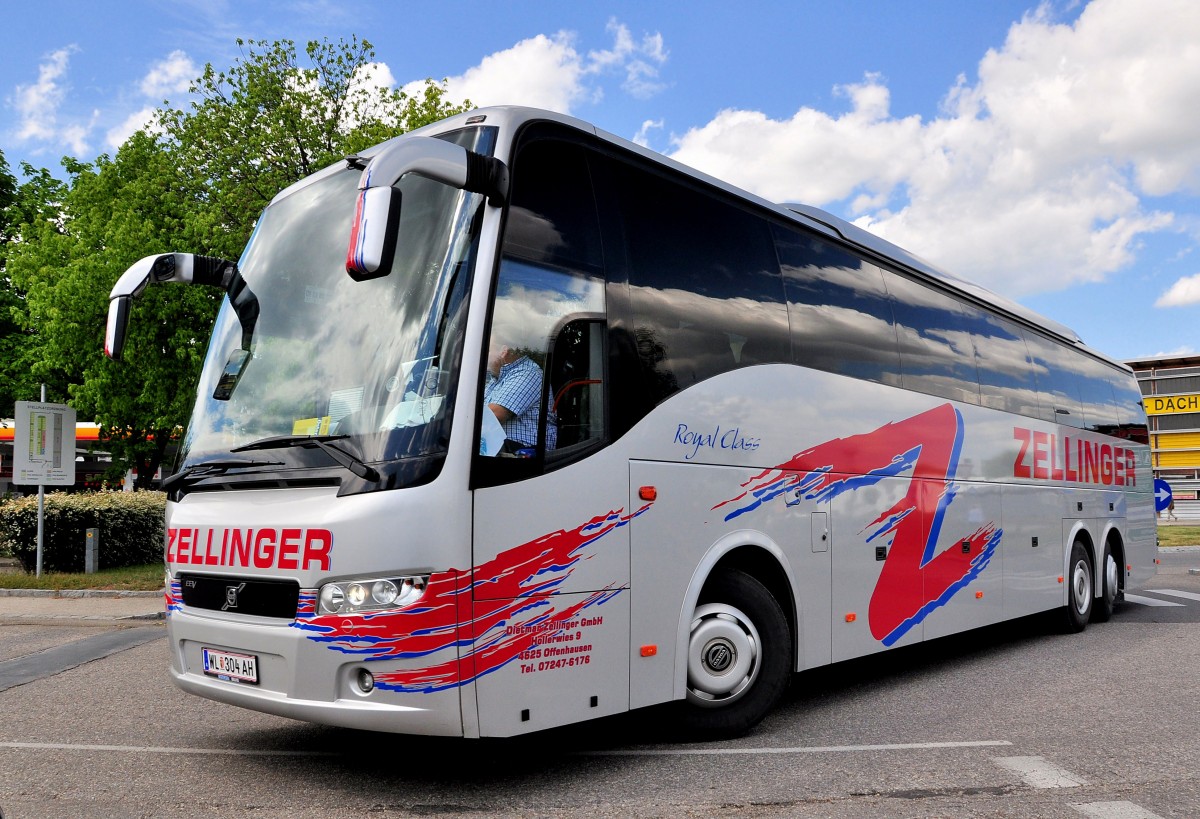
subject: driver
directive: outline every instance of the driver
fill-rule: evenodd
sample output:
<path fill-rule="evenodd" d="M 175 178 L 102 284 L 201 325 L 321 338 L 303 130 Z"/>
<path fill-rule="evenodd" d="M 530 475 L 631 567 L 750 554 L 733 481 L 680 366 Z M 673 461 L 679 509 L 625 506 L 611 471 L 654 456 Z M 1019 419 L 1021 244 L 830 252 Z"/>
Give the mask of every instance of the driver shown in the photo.
<path fill-rule="evenodd" d="M 529 357 L 525 349 L 515 347 L 511 340 L 493 336 L 488 362 L 482 403 L 494 414 L 504 430 L 506 441 L 502 451 L 516 455 L 519 450 L 537 447 L 541 397 L 544 382 L 542 369 Z M 556 441 L 556 426 L 551 422 L 547 425 L 546 449 L 553 449 Z"/>

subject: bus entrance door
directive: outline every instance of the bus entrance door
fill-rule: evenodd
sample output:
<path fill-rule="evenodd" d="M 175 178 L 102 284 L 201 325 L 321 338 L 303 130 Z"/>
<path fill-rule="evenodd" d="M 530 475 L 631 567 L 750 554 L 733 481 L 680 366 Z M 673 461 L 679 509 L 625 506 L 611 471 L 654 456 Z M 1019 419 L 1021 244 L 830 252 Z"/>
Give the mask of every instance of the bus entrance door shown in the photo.
<path fill-rule="evenodd" d="M 624 506 L 625 476 L 591 458 L 547 475 L 475 490 L 473 531 L 472 640 L 469 653 L 475 679 L 480 736 L 508 736 L 626 711 L 628 707 L 629 575 L 629 512 Z M 588 492 L 562 492 L 563 485 L 588 486 Z"/>

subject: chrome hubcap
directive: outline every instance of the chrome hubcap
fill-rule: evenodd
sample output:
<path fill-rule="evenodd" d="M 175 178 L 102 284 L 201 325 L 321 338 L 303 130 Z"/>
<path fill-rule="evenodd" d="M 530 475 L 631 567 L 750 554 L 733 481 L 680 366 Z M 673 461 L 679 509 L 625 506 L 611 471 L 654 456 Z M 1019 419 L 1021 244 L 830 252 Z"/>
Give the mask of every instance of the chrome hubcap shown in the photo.
<path fill-rule="evenodd" d="M 1118 566 L 1113 556 L 1109 554 L 1106 561 L 1105 574 L 1106 582 L 1105 591 L 1106 597 L 1112 600 L 1116 598 L 1119 586 L 1119 574 Z"/>
<path fill-rule="evenodd" d="M 743 612 L 727 604 L 706 604 L 697 608 L 692 622 L 688 653 L 688 701 L 706 707 L 719 707 L 737 700 L 752 686 L 760 667 L 760 641 L 758 633 L 753 624 Z"/>
<path fill-rule="evenodd" d="M 1073 604 L 1080 615 L 1085 614 L 1090 606 L 1090 598 L 1092 585 L 1089 567 L 1085 560 L 1079 560 L 1074 567 L 1071 582 L 1072 588 Z"/>

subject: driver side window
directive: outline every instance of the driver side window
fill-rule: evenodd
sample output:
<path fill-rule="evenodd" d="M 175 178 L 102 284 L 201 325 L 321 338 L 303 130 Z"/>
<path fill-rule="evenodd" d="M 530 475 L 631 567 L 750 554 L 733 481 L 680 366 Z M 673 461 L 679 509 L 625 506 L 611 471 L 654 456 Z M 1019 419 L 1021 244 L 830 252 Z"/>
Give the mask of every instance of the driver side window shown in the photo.
<path fill-rule="evenodd" d="M 483 468 L 501 482 L 535 474 L 554 462 L 566 460 L 602 439 L 605 433 L 605 294 L 600 233 L 587 156 L 579 145 L 536 138 L 520 148 L 512 171 L 513 186 L 492 313 L 481 407 L 479 453 L 495 464 Z M 511 460 L 507 469 L 501 462 L 511 457 L 526 462 L 526 468 Z"/>

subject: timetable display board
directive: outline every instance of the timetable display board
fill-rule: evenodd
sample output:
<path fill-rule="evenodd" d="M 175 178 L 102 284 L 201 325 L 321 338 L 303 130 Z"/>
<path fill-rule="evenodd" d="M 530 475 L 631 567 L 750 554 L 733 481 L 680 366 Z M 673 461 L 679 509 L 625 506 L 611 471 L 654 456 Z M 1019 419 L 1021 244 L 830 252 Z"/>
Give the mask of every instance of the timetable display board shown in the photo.
<path fill-rule="evenodd" d="M 13 482 L 22 485 L 69 486 L 75 483 L 76 411 L 67 405 L 18 401 L 15 408 Z"/>

